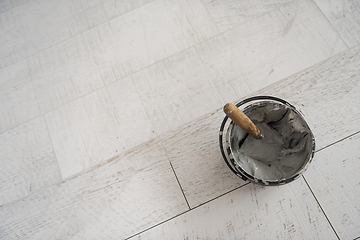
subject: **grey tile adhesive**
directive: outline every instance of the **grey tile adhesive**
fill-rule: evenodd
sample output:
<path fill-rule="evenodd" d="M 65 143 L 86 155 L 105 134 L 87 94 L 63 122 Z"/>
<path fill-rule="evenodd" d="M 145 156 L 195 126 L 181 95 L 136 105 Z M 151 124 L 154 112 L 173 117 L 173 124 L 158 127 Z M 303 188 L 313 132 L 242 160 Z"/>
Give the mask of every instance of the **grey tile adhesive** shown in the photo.
<path fill-rule="evenodd" d="M 315 140 L 313 134 L 301 113 L 293 106 L 284 100 L 275 97 L 267 96 L 258 96 L 246 99 L 236 104 L 236 105 L 255 125 L 261 132 L 262 136 L 258 139 L 250 135 L 227 116 L 224 119 L 221 125 L 219 135 L 219 141 L 221 152 L 226 163 L 233 172 L 244 180 L 249 180 L 256 183 L 264 185 L 279 185 L 288 183 L 299 177 L 306 169 L 310 163 L 314 155 L 315 147 Z"/>

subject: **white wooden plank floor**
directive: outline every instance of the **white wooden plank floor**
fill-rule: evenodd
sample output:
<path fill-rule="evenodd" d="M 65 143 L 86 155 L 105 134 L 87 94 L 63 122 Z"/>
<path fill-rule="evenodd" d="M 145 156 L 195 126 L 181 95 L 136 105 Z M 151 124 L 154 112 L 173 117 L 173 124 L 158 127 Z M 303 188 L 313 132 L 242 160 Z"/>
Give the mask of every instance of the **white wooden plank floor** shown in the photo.
<path fill-rule="evenodd" d="M 325 0 L 315 0 L 316 3 L 336 30 L 347 45 L 347 46 L 352 47 L 358 45 L 360 42 L 360 7 L 359 9 L 360 3 L 358 0 L 331 1 Z"/>
<path fill-rule="evenodd" d="M 60 172 L 45 122 L 44 117 L 39 117 L 27 123 L 6 132 L 0 135 L 0 143 L 1 147 L 0 156 L 2 166 L 0 170 L 1 179 L 0 192 L 1 205 L 23 198 L 29 195 L 33 192 L 42 189 L 43 187 L 55 184 L 62 180 Z"/>
<path fill-rule="evenodd" d="M 0 239 L 11 239 L 205 239 L 355 239 L 360 237 L 359 180 L 360 83 L 360 2 L 353 0 L 307 0 L 301 1 L 279 0 L 240 1 L 230 0 L 124 0 L 59 1 L 31 0 L 2 0 L 0 4 L 0 163 Z M 234 102 L 253 95 L 271 95 L 287 100 L 303 112 L 315 135 L 317 152 L 313 162 L 303 177 L 287 185 L 279 187 L 260 187 L 241 180 L 228 169 L 221 156 L 218 144 L 218 130 L 224 115 L 220 108 L 227 102 Z"/>
<path fill-rule="evenodd" d="M 182 215 L 130 239 L 338 239 L 316 202 L 303 179 L 297 181 L 289 184 L 280 188 L 262 187 L 249 184 L 228 194 L 196 208 Z"/>
<path fill-rule="evenodd" d="M 336 141 L 359 131 L 360 103 L 352 100 L 359 97 L 360 87 L 359 83 L 360 73 L 358 66 L 360 66 L 360 47 L 356 47 L 316 65 L 256 92 L 251 95 L 271 95 L 285 99 L 294 104 L 303 112 L 315 136 L 316 142 L 316 149 L 320 149 Z M 189 203 L 192 208 L 230 190 L 245 183 L 233 176 L 231 172 L 223 162 L 218 145 L 218 132 L 220 124 L 224 116 L 221 108 L 216 111 L 200 118 L 175 131 L 161 136 L 165 148 Z"/>
<path fill-rule="evenodd" d="M 1 225 L 1 237 L 5 239 L 19 238 L 24 239 L 66 239 L 70 238 L 79 239 L 122 239 L 185 211 L 189 209 L 178 185 L 168 160 L 159 140 L 154 140 L 133 150 L 127 154 L 115 157 L 80 174 L 34 192 L 28 196 L 11 203 L 2 205 L 0 213 Z"/>
<path fill-rule="evenodd" d="M 341 239 L 354 239 L 359 236 L 360 218 L 360 178 L 358 165 L 359 163 L 360 134 L 356 134 L 350 138 L 346 139 L 317 153 L 316 161 L 308 170 L 305 175 L 307 181 L 312 190 L 322 207 L 330 222 Z"/>

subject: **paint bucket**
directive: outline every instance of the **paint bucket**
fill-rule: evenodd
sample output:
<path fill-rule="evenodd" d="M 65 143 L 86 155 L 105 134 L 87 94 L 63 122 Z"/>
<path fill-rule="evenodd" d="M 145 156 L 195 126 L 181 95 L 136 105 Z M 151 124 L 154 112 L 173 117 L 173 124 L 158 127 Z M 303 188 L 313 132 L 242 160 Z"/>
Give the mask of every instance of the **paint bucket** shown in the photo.
<path fill-rule="evenodd" d="M 253 120 L 250 113 L 256 114 L 257 109 L 265 108 L 270 109 L 274 109 L 274 115 L 276 107 L 280 107 L 287 110 L 300 121 L 306 135 L 306 140 L 304 137 L 302 144 L 305 146 L 300 159 L 296 158 L 297 163 L 293 165 L 292 170 L 288 166 L 284 166 L 290 170 L 280 175 L 275 175 L 267 174 L 266 171 L 272 172 L 276 168 L 282 170 L 283 166 L 280 165 L 276 166 L 267 165 L 262 163 L 258 163 L 261 168 L 255 167 L 256 171 L 254 171 L 246 165 L 250 161 L 241 155 L 237 154 L 247 136 L 246 132 L 238 126 L 226 116 L 221 125 L 219 133 L 219 142 L 222 155 L 226 163 L 233 173 L 234 173 L 245 181 L 249 180 L 257 184 L 275 186 L 288 183 L 296 179 L 302 175 L 311 162 L 314 155 L 315 147 L 315 140 L 313 134 L 305 120 L 303 114 L 292 105 L 284 100 L 275 97 L 267 96 L 256 96 L 244 100 L 236 104 L 236 106 Z M 260 168 L 265 174 L 260 176 L 257 172 Z"/>

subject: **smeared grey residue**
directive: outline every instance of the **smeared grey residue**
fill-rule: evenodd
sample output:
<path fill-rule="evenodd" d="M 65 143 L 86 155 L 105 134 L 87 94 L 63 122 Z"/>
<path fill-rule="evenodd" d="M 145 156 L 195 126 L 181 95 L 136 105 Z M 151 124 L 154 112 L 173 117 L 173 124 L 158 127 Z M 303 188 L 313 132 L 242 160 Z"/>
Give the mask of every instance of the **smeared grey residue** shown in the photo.
<path fill-rule="evenodd" d="M 269 102 L 256 105 L 255 107 L 245 109 L 244 112 L 254 123 L 260 130 L 264 134 L 264 138 L 260 140 L 254 138 L 250 136 L 246 138 L 243 144 L 239 146 L 244 137 L 243 130 L 238 126 L 234 124 L 230 137 L 232 153 L 240 167 L 248 173 L 258 179 L 269 181 L 276 181 L 286 179 L 292 176 L 304 167 L 309 159 L 312 152 L 312 136 L 309 128 L 304 119 L 296 112 L 292 109 L 284 105 Z"/>

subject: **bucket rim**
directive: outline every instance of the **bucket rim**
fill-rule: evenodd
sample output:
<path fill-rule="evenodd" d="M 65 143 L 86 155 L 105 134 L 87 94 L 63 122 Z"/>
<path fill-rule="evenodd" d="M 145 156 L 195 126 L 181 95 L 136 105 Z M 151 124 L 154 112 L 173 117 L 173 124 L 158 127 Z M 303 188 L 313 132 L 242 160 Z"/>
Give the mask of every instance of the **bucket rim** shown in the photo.
<path fill-rule="evenodd" d="M 302 117 L 307 125 L 311 135 L 312 143 L 311 153 L 307 162 L 300 170 L 293 175 L 288 178 L 279 180 L 264 180 L 256 178 L 252 176 L 243 170 L 236 162 L 232 154 L 231 147 L 228 145 L 225 150 L 224 146 L 224 135 L 228 133 L 229 129 L 228 128 L 225 134 L 224 133 L 224 129 L 230 117 L 225 116 L 220 127 L 219 134 L 219 144 L 222 156 L 225 162 L 232 172 L 245 181 L 250 181 L 259 184 L 269 186 L 276 186 L 285 184 L 293 181 L 301 176 L 305 172 L 312 161 L 315 153 L 315 139 L 312 131 L 310 127 L 304 117 L 304 115 L 301 111 L 296 109 L 293 105 L 286 101 L 277 97 L 271 96 L 254 96 L 249 98 L 242 100 L 235 104 L 236 107 L 239 107 L 243 105 L 252 101 L 261 100 L 274 100 L 279 102 L 289 107 Z M 234 122 L 230 121 L 229 126 Z M 227 142 L 226 138 L 225 142 Z"/>

